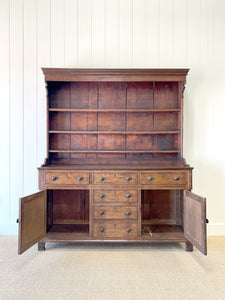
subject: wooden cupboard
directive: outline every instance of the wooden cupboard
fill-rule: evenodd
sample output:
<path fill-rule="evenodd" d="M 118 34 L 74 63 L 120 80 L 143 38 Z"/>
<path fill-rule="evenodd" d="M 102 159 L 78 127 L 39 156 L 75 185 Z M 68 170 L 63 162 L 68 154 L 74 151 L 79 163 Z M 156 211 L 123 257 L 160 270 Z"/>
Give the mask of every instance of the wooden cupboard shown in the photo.
<path fill-rule="evenodd" d="M 20 199 L 19 234 L 19 254 L 23 252 L 37 242 L 40 251 L 45 249 L 45 243 L 54 242 L 139 242 L 143 243 L 158 242 L 186 242 L 186 251 L 192 251 L 194 244 L 202 253 L 207 254 L 206 239 L 206 199 L 192 193 L 192 170 L 183 157 L 183 93 L 188 69 L 66 69 L 44 68 L 47 97 L 47 157 L 44 163 L 39 169 L 39 186 L 40 192 Z"/>

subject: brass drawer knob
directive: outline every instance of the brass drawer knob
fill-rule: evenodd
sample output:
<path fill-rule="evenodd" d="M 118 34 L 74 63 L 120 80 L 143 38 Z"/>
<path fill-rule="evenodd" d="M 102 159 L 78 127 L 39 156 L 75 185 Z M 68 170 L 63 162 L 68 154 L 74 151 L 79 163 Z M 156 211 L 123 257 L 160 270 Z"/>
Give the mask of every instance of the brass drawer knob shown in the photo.
<path fill-rule="evenodd" d="M 131 177 L 127 176 L 129 177 L 126 177 L 126 180 L 129 181 L 131 180 Z"/>
<path fill-rule="evenodd" d="M 100 232 L 104 232 L 104 228 L 102 226 L 100 229 Z"/>
<path fill-rule="evenodd" d="M 100 179 L 100 181 L 104 181 L 104 177 L 101 176 Z"/>
<path fill-rule="evenodd" d="M 80 181 L 84 178 L 80 176 L 76 179 L 79 181 Z"/>
<path fill-rule="evenodd" d="M 99 214 L 102 215 L 104 214 L 104 211 L 102 210 L 100 210 Z"/>
<path fill-rule="evenodd" d="M 100 198 L 104 198 L 104 194 L 100 194 Z"/>
<path fill-rule="evenodd" d="M 132 213 L 130 211 L 126 211 L 126 215 L 128 216 Z"/>
<path fill-rule="evenodd" d="M 181 178 L 178 177 L 174 177 L 174 181 L 177 181 Z"/>
<path fill-rule="evenodd" d="M 55 181 L 57 178 L 58 177 L 52 176 L 51 179 L 53 181 Z"/>
<path fill-rule="evenodd" d="M 128 192 L 126 195 L 126 198 L 130 198 L 131 196 Z"/>
<path fill-rule="evenodd" d="M 131 230 L 132 229 L 128 228 L 125 230 L 129 233 Z"/>
<path fill-rule="evenodd" d="M 149 176 L 148 179 L 150 181 L 154 180 L 153 179 L 153 177 Z"/>

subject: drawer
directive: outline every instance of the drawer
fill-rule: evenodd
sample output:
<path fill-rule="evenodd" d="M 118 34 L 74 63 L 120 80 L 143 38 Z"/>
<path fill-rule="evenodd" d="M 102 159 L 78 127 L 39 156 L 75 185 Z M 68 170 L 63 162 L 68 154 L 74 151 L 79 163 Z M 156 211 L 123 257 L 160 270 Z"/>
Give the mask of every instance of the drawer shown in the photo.
<path fill-rule="evenodd" d="M 137 173 L 121 172 L 99 172 L 93 174 L 93 184 L 100 184 L 98 185 L 107 184 L 119 184 L 126 185 L 131 184 L 129 185 L 136 184 L 137 184 L 137 177 L 138 179 Z"/>
<path fill-rule="evenodd" d="M 169 171 L 167 172 L 142 172 L 141 175 L 140 180 L 141 184 L 154 185 L 183 185 L 187 184 L 188 180 L 188 174 L 187 172 L 183 172 L 177 171 L 179 172 L 173 171 Z"/>
<path fill-rule="evenodd" d="M 124 223 L 120 222 L 101 222 L 97 223 L 93 223 L 93 235 L 94 237 L 111 238 L 115 237 L 120 238 L 124 238 L 128 239 L 130 238 L 137 237 L 137 223 L 133 222 L 128 222 Z"/>
<path fill-rule="evenodd" d="M 81 172 L 46 172 L 45 175 L 45 184 L 53 185 L 72 184 L 77 184 L 81 185 L 85 184 L 89 184 L 89 173 Z"/>
<path fill-rule="evenodd" d="M 96 219 L 137 219 L 137 207 L 135 206 L 94 206 L 93 209 L 93 218 Z"/>
<path fill-rule="evenodd" d="M 132 203 L 136 203 L 137 201 L 137 191 L 135 190 L 108 190 L 101 189 L 97 190 L 93 190 L 93 202 L 96 203 L 108 203 L 113 202 Z"/>

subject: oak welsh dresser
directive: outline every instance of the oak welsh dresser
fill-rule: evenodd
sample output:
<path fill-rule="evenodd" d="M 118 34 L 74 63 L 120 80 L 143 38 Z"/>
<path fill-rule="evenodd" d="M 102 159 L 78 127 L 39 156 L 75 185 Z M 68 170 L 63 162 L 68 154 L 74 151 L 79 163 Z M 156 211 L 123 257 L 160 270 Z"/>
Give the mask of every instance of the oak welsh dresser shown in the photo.
<path fill-rule="evenodd" d="M 207 254 L 206 235 L 206 199 L 192 193 L 192 170 L 183 157 L 183 93 L 188 69 L 81 69 L 43 68 L 47 93 L 47 157 L 44 164 L 39 169 L 39 192 L 20 199 L 19 218 L 19 255 L 38 242 L 38 250 L 45 250 L 45 243 L 56 242 L 124 242 L 128 243 L 175 242 L 185 242 L 187 251 L 193 251 L 193 245 L 203 253 Z"/>

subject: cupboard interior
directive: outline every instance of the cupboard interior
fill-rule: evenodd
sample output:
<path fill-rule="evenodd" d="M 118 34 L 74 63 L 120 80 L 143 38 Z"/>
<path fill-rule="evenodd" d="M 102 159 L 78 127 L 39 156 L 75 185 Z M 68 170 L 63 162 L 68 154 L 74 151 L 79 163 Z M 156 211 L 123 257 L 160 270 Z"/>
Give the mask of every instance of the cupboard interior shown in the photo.
<path fill-rule="evenodd" d="M 116 160 L 125 161 L 128 165 L 130 160 L 138 160 L 159 159 L 163 158 L 168 159 L 176 159 L 180 157 L 181 149 L 181 127 L 180 129 L 181 109 L 178 99 L 179 85 L 177 82 L 59 82 L 49 81 L 48 85 L 49 103 L 48 108 L 49 112 L 49 164 L 80 164 L 80 159 L 84 159 L 90 164 L 95 164 L 97 159 L 99 163 L 105 163 L 105 160 L 113 164 Z"/>
<path fill-rule="evenodd" d="M 168 236 L 183 236 L 183 190 L 141 190 L 141 233 L 143 237 Z"/>
<path fill-rule="evenodd" d="M 47 205 L 47 233 L 69 233 L 85 235 L 89 235 L 89 190 L 48 190 Z"/>

